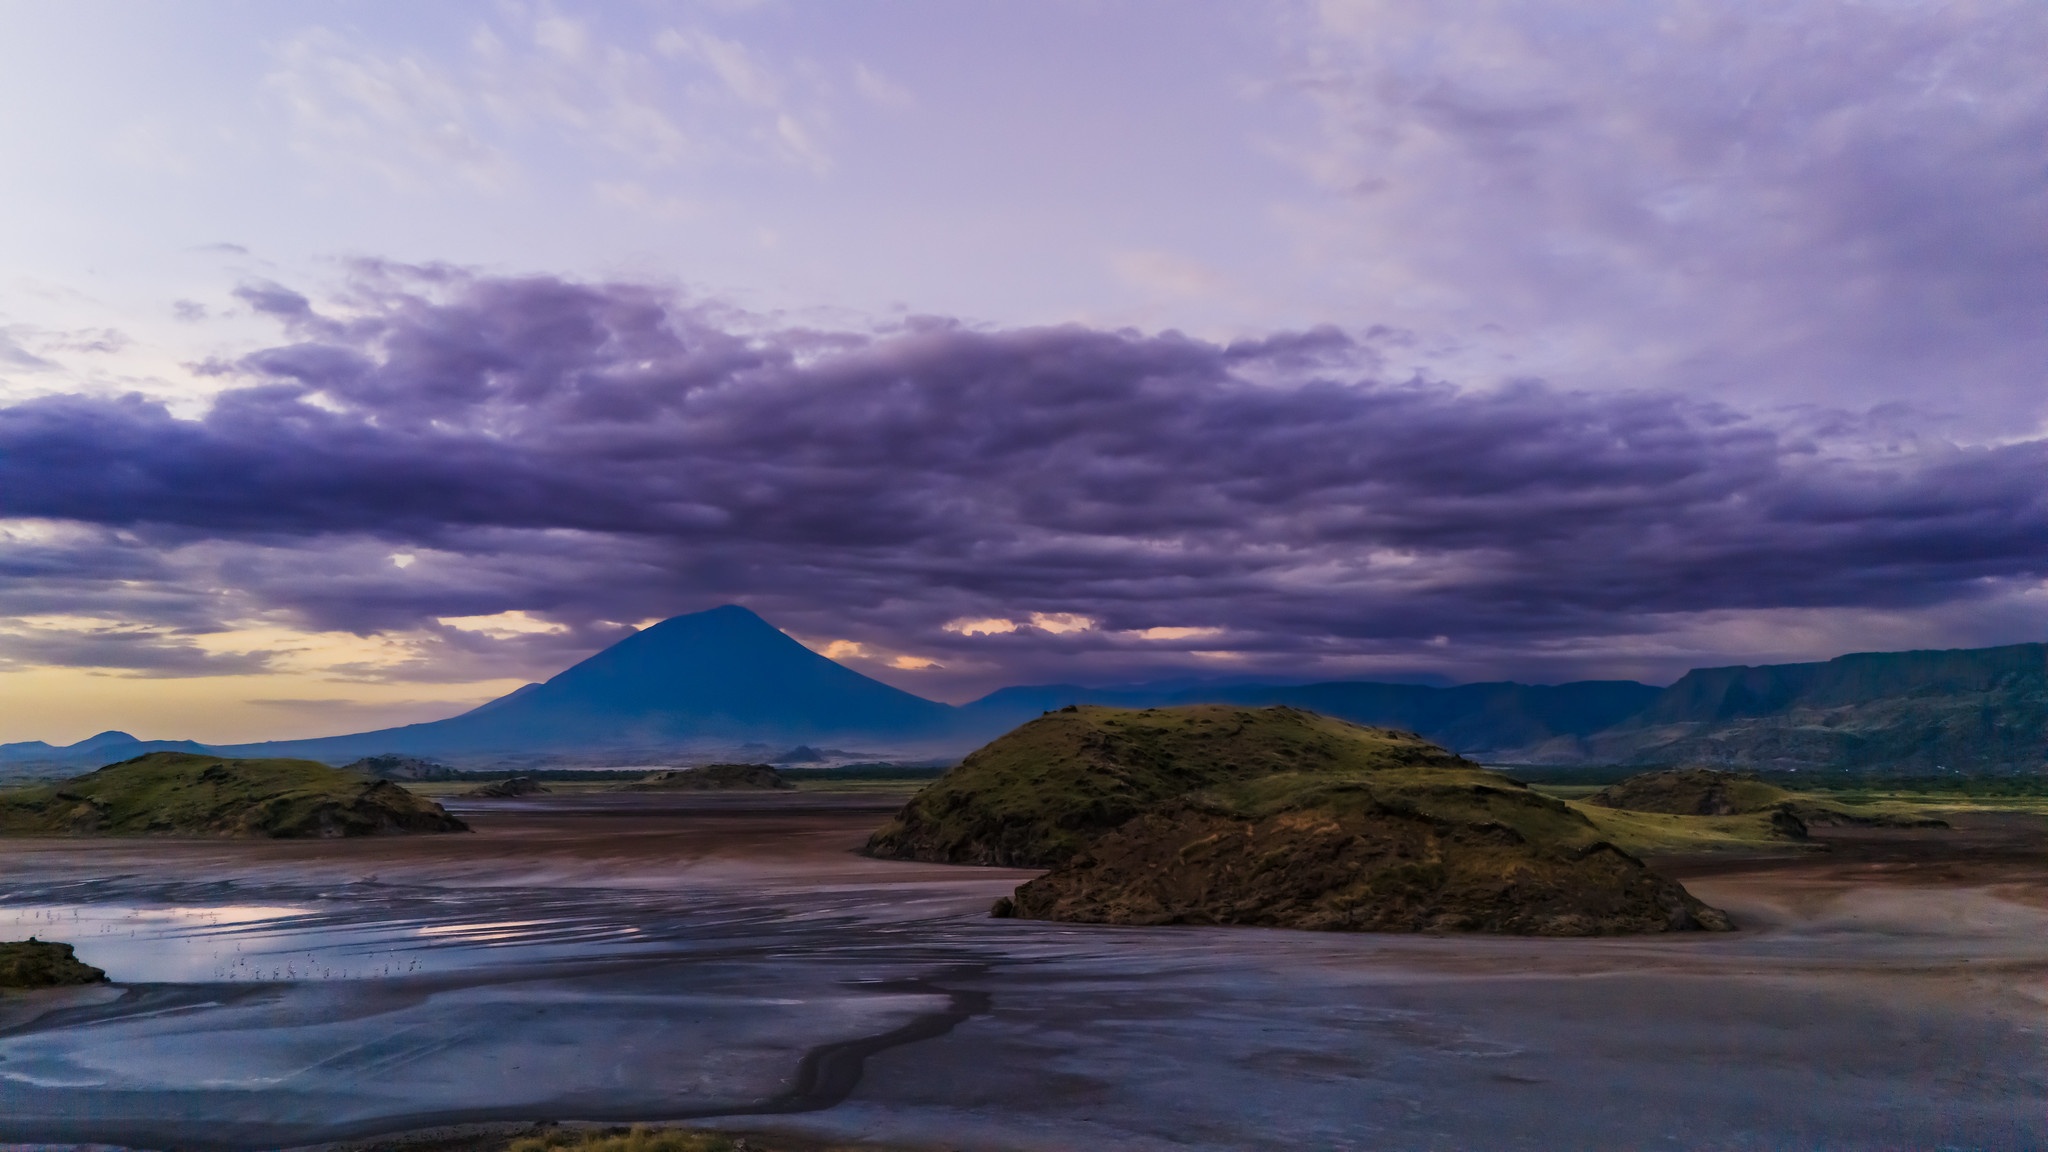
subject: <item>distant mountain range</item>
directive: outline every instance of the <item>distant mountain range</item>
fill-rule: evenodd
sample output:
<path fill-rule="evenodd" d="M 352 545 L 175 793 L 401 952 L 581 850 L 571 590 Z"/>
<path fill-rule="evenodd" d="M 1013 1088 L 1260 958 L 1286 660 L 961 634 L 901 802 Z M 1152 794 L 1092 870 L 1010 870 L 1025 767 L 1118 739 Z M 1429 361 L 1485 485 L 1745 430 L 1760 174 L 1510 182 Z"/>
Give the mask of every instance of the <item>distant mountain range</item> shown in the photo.
<path fill-rule="evenodd" d="M 1286 704 L 1357 722 L 1406 729 L 1487 762 L 1538 764 L 1705 764 L 1780 769 L 1833 767 L 1911 773 L 2040 771 L 2048 767 L 2048 645 L 2028 644 L 1986 649 L 1856 654 L 1821 663 L 1697 669 L 1665 689 L 1632 681 L 1585 681 L 1552 686 L 1499 682 L 1442 687 L 1370 682 L 1095 687 L 1048 685 L 1005 688 L 964 706 L 948 706 L 885 685 L 811 651 L 743 607 L 727 606 L 668 620 L 632 635 L 550 679 L 446 720 L 341 736 L 214 747 L 211 751 L 240 756 L 296 756 L 339 763 L 385 752 L 432 756 L 460 763 L 524 758 L 669 760 L 711 752 L 767 757 L 773 748 L 827 741 L 875 758 L 956 755 L 1045 711 L 1078 702 L 1144 707 L 1189 703 Z M 0 746 L 0 764 L 16 770 L 93 766 L 157 750 L 207 751 L 191 741 L 146 741 L 109 731 L 64 748 L 37 741 Z"/>
<path fill-rule="evenodd" d="M 2048 645 L 2033 643 L 1990 648 L 1853 654 L 1818 663 L 1695 669 L 1660 693 L 1644 710 L 1603 731 L 1559 738 L 1523 751 L 1525 760 L 1552 763 L 1699 764 L 1786 769 L 1837 767 L 1919 775 L 1944 773 L 2001 774 L 2048 770 Z"/>
<path fill-rule="evenodd" d="M 70 745 L 52 745 L 40 740 L 0 744 L 0 766 L 12 764 L 30 764 L 57 767 L 96 767 L 156 751 L 206 752 L 206 746 L 187 740 L 141 740 L 125 732 L 109 730 Z"/>

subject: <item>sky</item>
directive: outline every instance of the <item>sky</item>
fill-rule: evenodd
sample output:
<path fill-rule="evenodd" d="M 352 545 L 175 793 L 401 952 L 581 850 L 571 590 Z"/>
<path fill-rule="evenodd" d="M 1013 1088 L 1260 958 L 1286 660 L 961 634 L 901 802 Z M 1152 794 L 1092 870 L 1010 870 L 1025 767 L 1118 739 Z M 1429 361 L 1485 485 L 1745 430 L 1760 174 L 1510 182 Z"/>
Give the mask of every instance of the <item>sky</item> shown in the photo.
<path fill-rule="evenodd" d="M 105 728 L 216 741 L 329 734 L 443 716 L 553 673 L 654 619 L 737 601 L 824 654 L 912 691 L 957 702 L 1006 684 L 1189 678 L 1670 681 L 1689 667 L 2048 639 L 2048 7 L 2030 0 L 1311 2 L 352 2 L 0 2 L 0 740 L 72 741 Z"/>

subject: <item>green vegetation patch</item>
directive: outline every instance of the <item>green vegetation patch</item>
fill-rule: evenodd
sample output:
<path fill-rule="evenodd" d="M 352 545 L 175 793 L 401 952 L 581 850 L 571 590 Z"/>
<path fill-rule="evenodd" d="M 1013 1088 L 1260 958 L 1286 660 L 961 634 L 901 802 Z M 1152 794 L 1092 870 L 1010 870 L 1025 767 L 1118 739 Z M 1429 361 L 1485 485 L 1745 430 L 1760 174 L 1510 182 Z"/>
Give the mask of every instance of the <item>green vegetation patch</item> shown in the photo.
<path fill-rule="evenodd" d="M 1820 847 L 1807 840 L 1803 825 L 1788 824 L 1774 811 L 1721 816 L 1695 816 L 1637 811 L 1576 804 L 1572 805 L 1590 820 L 1602 838 L 1634 854 L 1655 856 L 1723 852 L 1756 852 L 1809 850 Z"/>
<path fill-rule="evenodd" d="M 13 991 L 104 983 L 107 979 L 103 970 L 77 961 L 72 945 L 60 942 L 40 941 L 32 937 L 24 942 L 0 942 L 0 990 Z"/>
<path fill-rule="evenodd" d="M 62 835 L 323 838 L 396 833 L 466 831 L 466 826 L 434 803 L 395 784 L 301 759 L 235 759 L 175 752 L 155 752 L 58 783 L 0 796 L 0 835 Z"/>

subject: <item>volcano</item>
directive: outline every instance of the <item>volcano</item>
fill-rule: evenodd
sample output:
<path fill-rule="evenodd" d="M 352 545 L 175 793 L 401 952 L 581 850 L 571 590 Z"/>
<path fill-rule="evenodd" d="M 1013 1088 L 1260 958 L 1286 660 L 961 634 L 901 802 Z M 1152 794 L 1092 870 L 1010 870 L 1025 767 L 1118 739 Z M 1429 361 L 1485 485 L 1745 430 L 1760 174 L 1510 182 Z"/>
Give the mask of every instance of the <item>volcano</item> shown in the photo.
<path fill-rule="evenodd" d="M 542 683 L 531 685 L 449 719 L 342 736 L 236 746 L 236 754 L 293 755 L 327 759 L 390 752 L 449 755 L 649 749 L 775 741 L 835 739 L 910 745 L 947 737 L 958 724 L 953 708 L 886 685 L 811 651 L 744 607 L 730 605 L 669 619 L 637 632 Z"/>

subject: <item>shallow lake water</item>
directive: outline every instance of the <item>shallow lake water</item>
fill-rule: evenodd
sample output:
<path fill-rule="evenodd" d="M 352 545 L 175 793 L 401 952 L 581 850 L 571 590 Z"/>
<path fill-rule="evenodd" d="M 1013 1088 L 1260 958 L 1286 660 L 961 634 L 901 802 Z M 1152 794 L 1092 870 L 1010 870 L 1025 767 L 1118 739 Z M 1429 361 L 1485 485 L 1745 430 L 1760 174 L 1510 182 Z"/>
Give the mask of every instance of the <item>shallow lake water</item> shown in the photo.
<path fill-rule="evenodd" d="M 1253 930 L 1092 928 L 987 919 L 988 903 L 1030 874 L 864 860 L 852 852 L 890 799 L 804 796 L 562 797 L 464 808 L 477 834 L 318 844 L 17 840 L 0 848 L 0 935 L 65 939 L 118 985 L 14 1000 L 0 1007 L 0 1140 L 244 1149 L 310 1144 L 467 1120 L 733 1118 L 794 1131 L 984 1148 L 2027 1148 L 2048 1146 L 2048 920 L 2033 872 L 1954 882 L 1813 864 L 1688 876 L 1697 894 L 1734 912 L 1747 930 L 1729 935 L 1578 941 L 1347 936 Z"/>

